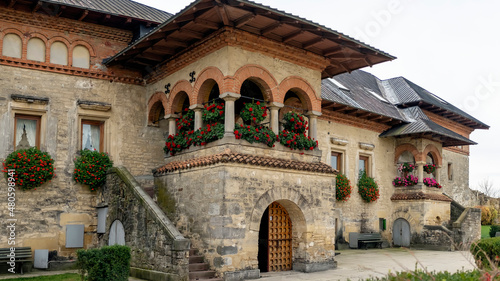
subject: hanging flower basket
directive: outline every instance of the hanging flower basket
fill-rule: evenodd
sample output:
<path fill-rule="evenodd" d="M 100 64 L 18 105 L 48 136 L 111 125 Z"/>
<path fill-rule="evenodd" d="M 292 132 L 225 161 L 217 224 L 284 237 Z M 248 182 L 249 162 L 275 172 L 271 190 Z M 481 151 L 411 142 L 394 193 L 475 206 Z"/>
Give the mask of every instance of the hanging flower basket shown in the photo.
<path fill-rule="evenodd" d="M 283 128 L 287 131 L 293 132 L 301 134 L 305 132 L 308 128 L 307 124 L 308 124 L 303 115 L 295 112 L 294 111 L 290 111 L 285 114 L 283 118 L 284 123 Z"/>
<path fill-rule="evenodd" d="M 206 124 L 223 123 L 224 123 L 224 103 L 211 103 L 213 104 L 203 106 L 206 108 L 203 111 L 202 115 L 202 119 Z"/>
<path fill-rule="evenodd" d="M 347 201 L 350 197 L 352 191 L 352 187 L 350 183 L 350 180 L 343 174 L 339 173 L 336 178 L 336 200 L 339 201 Z"/>
<path fill-rule="evenodd" d="M 413 172 L 413 171 L 416 167 L 415 165 L 407 162 L 402 164 L 398 167 L 398 169 L 399 171 L 405 173 Z"/>
<path fill-rule="evenodd" d="M 380 194 L 378 185 L 372 177 L 367 176 L 365 171 L 362 171 L 358 182 L 358 192 L 363 200 L 364 201 L 368 203 L 375 201 L 379 198 Z"/>
<path fill-rule="evenodd" d="M 20 149 L 9 154 L 3 165 L 3 171 L 6 177 L 13 177 L 15 180 L 15 187 L 24 190 L 28 190 L 35 189 L 50 180 L 55 176 L 55 168 L 53 165 L 54 161 L 48 153 L 40 151 L 37 147 L 33 147 L 28 149 Z M 9 175 L 9 170 L 14 172 Z"/>
<path fill-rule="evenodd" d="M 245 123 L 246 124 L 260 124 L 267 116 L 267 112 L 266 107 L 261 105 L 261 104 L 258 100 L 256 103 L 252 102 L 253 103 L 245 103 L 243 108 L 240 113 L 240 116 Z"/>
<path fill-rule="evenodd" d="M 80 151 L 80 156 L 75 159 L 75 167 L 73 177 L 73 179 L 77 182 L 88 186 L 91 191 L 94 191 L 105 184 L 106 177 L 106 173 L 107 169 L 111 168 L 113 164 L 109 157 L 107 153 L 95 151 L 87 150 Z"/>
<path fill-rule="evenodd" d="M 410 186 L 416 185 L 418 182 L 418 177 L 411 175 L 409 175 L 405 177 L 396 177 L 392 182 L 395 187 Z"/>
<path fill-rule="evenodd" d="M 441 189 L 443 187 L 433 178 L 424 178 L 423 181 L 424 185 L 428 186 L 429 187 L 433 187 Z"/>
<path fill-rule="evenodd" d="M 435 172 L 436 170 L 436 165 L 434 164 L 427 164 L 423 166 L 423 170 L 428 174 L 431 174 Z"/>

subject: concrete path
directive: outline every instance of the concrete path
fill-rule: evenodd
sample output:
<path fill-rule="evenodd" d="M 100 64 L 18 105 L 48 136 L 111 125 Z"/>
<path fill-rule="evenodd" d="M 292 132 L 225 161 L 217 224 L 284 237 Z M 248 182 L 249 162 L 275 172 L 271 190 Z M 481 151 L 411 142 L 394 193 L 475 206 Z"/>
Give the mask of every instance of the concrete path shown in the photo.
<path fill-rule="evenodd" d="M 298 281 L 302 280 L 327 281 L 334 281 L 339 280 L 344 281 L 349 279 L 353 281 L 359 280 L 363 280 L 370 277 L 379 277 L 386 276 L 389 272 L 406 271 L 416 270 L 415 268 L 431 271 L 444 271 L 455 272 L 461 270 L 470 270 L 475 268 L 474 261 L 470 253 L 459 251 L 452 252 L 438 251 L 410 250 L 398 248 L 389 248 L 385 249 L 351 250 L 345 250 L 339 251 L 341 255 L 336 256 L 337 265 L 337 269 L 313 273 L 303 273 L 291 271 L 285 272 L 262 273 L 261 281 Z"/>

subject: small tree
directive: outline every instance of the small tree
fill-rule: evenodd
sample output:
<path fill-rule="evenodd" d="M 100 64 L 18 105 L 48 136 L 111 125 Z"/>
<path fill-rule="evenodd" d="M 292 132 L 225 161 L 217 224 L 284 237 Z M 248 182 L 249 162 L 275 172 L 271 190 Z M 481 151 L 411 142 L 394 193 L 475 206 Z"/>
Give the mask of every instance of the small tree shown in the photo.
<path fill-rule="evenodd" d="M 490 178 L 485 178 L 487 179 L 483 179 L 478 185 L 478 190 L 480 191 L 487 196 L 493 198 L 497 198 L 499 194 L 498 190 L 494 188 L 494 187 L 493 183 L 488 179 Z"/>

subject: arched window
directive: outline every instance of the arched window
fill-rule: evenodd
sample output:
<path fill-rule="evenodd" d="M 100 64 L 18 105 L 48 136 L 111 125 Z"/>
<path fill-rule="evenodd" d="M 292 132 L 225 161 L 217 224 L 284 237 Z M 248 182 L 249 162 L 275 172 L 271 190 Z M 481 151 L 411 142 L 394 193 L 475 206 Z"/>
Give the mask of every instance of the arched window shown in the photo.
<path fill-rule="evenodd" d="M 73 50 L 72 59 L 72 66 L 76 67 L 85 68 L 90 68 L 90 55 L 89 50 L 85 47 L 81 45 L 77 45 Z"/>
<path fill-rule="evenodd" d="M 32 38 L 28 41 L 27 48 L 27 59 L 41 62 L 45 62 L 45 45 L 44 41 L 39 38 Z"/>
<path fill-rule="evenodd" d="M 2 55 L 17 58 L 21 58 L 22 50 L 22 41 L 20 37 L 16 34 L 11 34 L 4 35 L 3 44 Z"/>
<path fill-rule="evenodd" d="M 68 50 L 67 46 L 63 43 L 59 41 L 56 41 L 51 45 L 50 50 L 50 63 L 64 65 L 68 65 Z"/>

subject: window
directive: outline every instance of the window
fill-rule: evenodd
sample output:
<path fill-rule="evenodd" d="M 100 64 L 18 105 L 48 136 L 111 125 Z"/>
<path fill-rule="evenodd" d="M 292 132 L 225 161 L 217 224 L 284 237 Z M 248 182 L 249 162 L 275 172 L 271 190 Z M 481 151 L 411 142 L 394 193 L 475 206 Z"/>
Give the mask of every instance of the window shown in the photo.
<path fill-rule="evenodd" d="M 41 120 L 40 116 L 20 115 L 15 115 L 14 147 L 15 150 L 20 149 L 26 149 L 32 147 L 40 148 L 40 128 Z"/>
<path fill-rule="evenodd" d="M 100 121 L 96 121 L 82 120 L 81 135 L 81 150 L 87 149 L 92 150 L 96 150 L 100 152 L 103 150 L 103 136 L 104 122 Z"/>
<path fill-rule="evenodd" d="M 331 166 L 332 168 L 341 172 L 342 172 L 343 169 L 342 164 L 342 153 L 336 152 L 332 152 L 331 155 Z"/>
<path fill-rule="evenodd" d="M 50 50 L 50 63 L 58 64 L 63 65 L 67 65 L 68 63 L 68 50 L 67 46 L 63 43 L 59 41 L 56 41 L 51 45 Z"/>
<path fill-rule="evenodd" d="M 448 170 L 447 168 L 448 174 L 448 180 L 452 181 L 453 179 L 453 165 L 452 163 L 448 163 Z"/>
<path fill-rule="evenodd" d="M 20 37 L 16 34 L 11 34 L 4 35 L 3 42 L 2 55 L 17 58 L 21 58 L 22 50 L 22 41 Z"/>
<path fill-rule="evenodd" d="M 359 170 L 361 171 L 365 171 L 367 175 L 370 175 L 369 166 L 369 157 L 367 156 L 359 156 Z"/>
<path fill-rule="evenodd" d="M 45 62 L 45 45 L 44 41 L 38 38 L 32 38 L 28 41 L 27 48 L 27 59 L 41 62 Z"/>
<path fill-rule="evenodd" d="M 90 66 L 90 54 L 87 48 L 83 46 L 79 45 L 73 49 L 72 60 L 72 66 L 77 67 L 83 68 L 87 68 L 87 70 Z"/>

